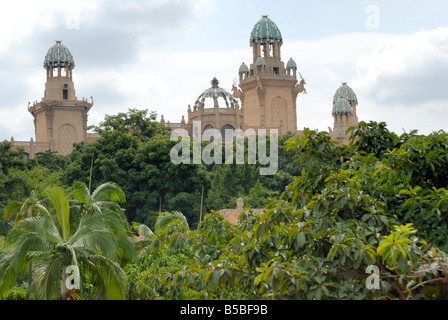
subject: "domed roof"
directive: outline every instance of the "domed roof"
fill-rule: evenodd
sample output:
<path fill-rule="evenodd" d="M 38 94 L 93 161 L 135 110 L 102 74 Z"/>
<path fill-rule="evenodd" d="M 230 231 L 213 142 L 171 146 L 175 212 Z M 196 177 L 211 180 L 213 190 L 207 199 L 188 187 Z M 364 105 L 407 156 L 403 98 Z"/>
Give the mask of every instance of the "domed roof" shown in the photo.
<path fill-rule="evenodd" d="M 279 40 L 281 44 L 283 42 L 282 35 L 276 24 L 267 16 L 269 15 L 264 15 L 255 25 L 251 33 L 250 41 L 251 47 L 254 42 L 259 42 L 262 44 L 267 44 L 265 43 L 273 44 L 275 40 Z"/>
<path fill-rule="evenodd" d="M 240 67 L 239 69 L 239 73 L 248 73 L 249 71 L 249 69 L 247 65 L 243 62 Z"/>
<path fill-rule="evenodd" d="M 227 108 L 235 108 L 237 102 L 233 96 L 233 95 L 224 89 L 219 87 L 219 81 L 215 78 L 211 81 L 212 87 L 204 91 L 198 98 L 195 103 L 195 110 L 199 108 L 200 106 L 205 107 L 205 99 L 210 98 L 217 102 L 218 98 L 222 98 L 225 102 Z"/>
<path fill-rule="evenodd" d="M 258 57 L 255 63 L 256 66 L 266 66 L 266 62 L 264 58 L 260 56 L 261 57 Z"/>
<path fill-rule="evenodd" d="M 334 96 L 333 103 L 333 108 L 332 115 L 339 114 L 337 115 L 349 114 L 353 114 L 352 104 L 358 105 L 357 97 L 353 89 L 348 86 L 347 83 L 343 83 L 337 90 Z"/>
<path fill-rule="evenodd" d="M 56 68 L 59 64 L 63 67 L 71 66 L 73 68 L 75 67 L 75 63 L 72 55 L 69 50 L 66 46 L 62 44 L 62 41 L 56 41 L 56 44 L 51 47 L 45 57 L 44 62 L 44 69 L 48 66 L 53 66 L 51 67 Z"/>
<path fill-rule="evenodd" d="M 286 68 L 291 69 L 297 69 L 297 65 L 295 61 L 291 58 L 290 59 L 287 63 Z"/>

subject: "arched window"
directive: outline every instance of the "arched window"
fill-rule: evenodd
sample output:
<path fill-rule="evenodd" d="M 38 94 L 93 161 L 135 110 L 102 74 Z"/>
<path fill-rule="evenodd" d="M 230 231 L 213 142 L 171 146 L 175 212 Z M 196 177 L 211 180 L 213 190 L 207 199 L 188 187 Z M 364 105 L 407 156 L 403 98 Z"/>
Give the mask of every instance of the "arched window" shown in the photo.
<path fill-rule="evenodd" d="M 212 130 L 215 128 L 211 125 L 209 124 L 204 128 L 204 132 L 210 129 Z"/>
<path fill-rule="evenodd" d="M 222 140 L 225 141 L 230 141 L 234 139 L 234 130 L 233 126 L 227 124 L 223 126 L 221 130 Z"/>

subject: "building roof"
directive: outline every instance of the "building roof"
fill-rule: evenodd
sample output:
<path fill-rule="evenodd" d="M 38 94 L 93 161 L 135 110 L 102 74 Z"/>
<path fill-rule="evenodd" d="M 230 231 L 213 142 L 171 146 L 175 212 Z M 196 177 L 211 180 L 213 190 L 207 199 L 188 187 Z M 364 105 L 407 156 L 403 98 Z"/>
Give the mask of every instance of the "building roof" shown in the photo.
<path fill-rule="evenodd" d="M 297 65 L 295 61 L 294 61 L 291 57 L 287 63 L 286 68 L 291 69 L 297 69 Z"/>
<path fill-rule="evenodd" d="M 217 98 L 222 98 L 225 102 L 227 108 L 235 108 L 236 104 L 236 101 L 232 94 L 227 91 L 224 89 L 219 87 L 219 82 L 216 77 L 211 81 L 212 87 L 210 88 L 205 90 L 198 98 L 195 103 L 195 110 L 198 108 L 200 103 L 204 106 L 205 104 L 205 100 L 209 98 L 215 100 L 219 99 Z"/>
<path fill-rule="evenodd" d="M 55 45 L 51 47 L 45 57 L 44 62 L 44 69 L 48 66 L 53 66 L 51 67 L 56 68 L 59 64 L 63 67 L 71 66 L 73 69 L 75 66 L 74 58 L 69 50 L 66 46 L 62 44 L 62 41 L 57 40 Z"/>
<path fill-rule="evenodd" d="M 275 40 L 279 40 L 281 44 L 283 42 L 282 35 L 276 24 L 267 16 L 269 15 L 264 15 L 255 25 L 251 33 L 250 40 L 251 47 L 254 42 L 260 42 L 262 45 L 267 43 L 272 44 Z"/>
<path fill-rule="evenodd" d="M 352 104 L 358 105 L 357 97 L 353 89 L 348 86 L 347 83 L 343 83 L 337 90 L 334 96 L 333 103 L 333 108 L 332 113 L 334 117 L 334 115 L 353 114 Z"/>
<path fill-rule="evenodd" d="M 243 62 L 240 67 L 239 69 L 239 73 L 248 73 L 249 71 L 249 69 L 247 65 Z"/>
<path fill-rule="evenodd" d="M 266 62 L 264 58 L 260 56 L 261 57 L 258 57 L 255 63 L 256 66 L 266 66 Z"/>

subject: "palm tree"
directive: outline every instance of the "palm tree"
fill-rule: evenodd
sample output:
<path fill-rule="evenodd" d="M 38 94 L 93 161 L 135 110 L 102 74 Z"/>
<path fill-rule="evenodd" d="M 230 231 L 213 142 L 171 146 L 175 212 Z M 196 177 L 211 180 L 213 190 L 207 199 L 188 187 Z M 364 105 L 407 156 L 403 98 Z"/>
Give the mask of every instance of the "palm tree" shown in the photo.
<path fill-rule="evenodd" d="M 15 217 L 13 225 L 15 225 L 20 221 L 26 218 L 34 217 L 46 213 L 46 209 L 43 205 L 41 200 L 36 196 L 35 190 L 32 190 L 29 197 L 22 202 L 18 201 L 12 201 L 8 203 L 4 210 L 3 219 L 10 219 Z M 31 286 L 32 280 L 32 263 L 30 263 L 28 270 L 28 285 Z"/>
<path fill-rule="evenodd" d="M 13 217 L 15 217 L 14 225 L 15 224 L 25 218 L 33 217 L 41 214 L 46 212 L 46 209 L 42 202 L 36 195 L 35 190 L 31 191 L 31 192 L 29 197 L 22 202 L 18 201 L 12 201 L 7 204 L 4 210 L 4 219 L 10 219 Z"/>
<path fill-rule="evenodd" d="M 127 237 L 128 233 L 123 226 L 125 222 L 118 213 L 98 205 L 101 210 L 87 210 L 82 206 L 70 208 L 70 203 L 66 194 L 61 188 L 52 187 L 45 190 L 48 197 L 43 215 L 25 218 L 17 222 L 7 237 L 6 242 L 8 250 L 5 255 L 0 261 L 0 299 L 13 286 L 19 273 L 32 261 L 35 266 L 35 272 L 36 276 L 29 291 L 36 291 L 41 299 L 68 299 L 74 294 L 67 281 L 69 275 L 65 272 L 69 266 L 81 267 L 83 271 L 91 274 L 95 283 L 107 299 L 124 299 L 126 295 L 125 285 L 126 281 L 125 273 L 117 261 L 119 258 L 134 259 L 134 251 L 130 242 Z M 70 223 L 70 217 L 74 212 L 78 212 L 79 223 L 72 227 Z"/>
<path fill-rule="evenodd" d="M 77 209 L 77 212 L 86 213 L 101 212 L 105 210 L 120 216 L 123 221 L 123 227 L 131 233 L 131 227 L 127 222 L 126 217 L 123 210 L 118 203 L 122 203 L 126 202 L 125 192 L 116 184 L 111 182 L 104 183 L 99 186 L 90 194 L 90 189 L 84 182 L 75 182 L 74 187 L 74 192 L 75 201 L 72 202 L 72 207 Z"/>

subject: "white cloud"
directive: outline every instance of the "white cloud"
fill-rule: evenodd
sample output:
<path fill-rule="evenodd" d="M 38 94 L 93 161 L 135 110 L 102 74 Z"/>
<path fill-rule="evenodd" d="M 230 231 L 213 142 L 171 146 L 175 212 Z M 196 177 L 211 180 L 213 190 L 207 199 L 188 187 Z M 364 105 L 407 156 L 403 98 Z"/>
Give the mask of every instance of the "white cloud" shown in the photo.
<path fill-rule="evenodd" d="M 248 44 L 242 47 L 233 47 L 235 43 L 227 39 L 219 39 L 229 44 L 226 50 L 200 50 L 185 46 L 183 52 L 176 47 L 178 39 L 190 36 L 198 18 L 215 9 L 216 2 L 212 0 L 159 0 L 137 2 L 104 0 L 63 2 L 54 0 L 46 1 L 18 1 L 0 5 L 0 64 L 2 56 L 9 65 L 0 65 L 0 79 L 18 83 L 23 82 L 27 85 L 20 96 L 14 95 L 14 105 L 0 106 L 0 137 L 13 135 L 26 140 L 34 134 L 32 119 L 26 110 L 27 101 L 42 98 L 46 76 L 40 64 L 46 52 L 33 52 L 39 40 L 67 29 L 66 22 L 80 12 L 80 30 L 64 42 L 74 54 L 77 65 L 74 78 L 78 98 L 94 96 L 95 104 L 90 114 L 89 123 L 96 124 L 103 119 L 105 114 L 124 112 L 129 108 L 145 108 L 156 111 L 172 122 L 178 122 L 201 93 L 210 86 L 210 80 L 216 76 L 221 82 L 220 86 L 230 91 L 232 83 L 242 62 L 251 63 L 252 51 Z M 407 130 L 418 128 L 425 131 L 446 126 L 448 90 L 448 27 L 429 31 L 422 31 L 409 35 L 394 35 L 372 32 L 343 34 L 312 41 L 291 41 L 286 38 L 282 50 L 282 60 L 286 63 L 291 57 L 296 61 L 299 71 L 307 81 L 308 95 L 298 95 L 298 126 L 326 130 L 334 124 L 331 115 L 333 94 L 342 82 L 348 82 L 358 95 L 360 104 L 358 110 L 360 120 L 386 121 L 392 130 L 399 132 L 403 126 Z M 8 92 L 6 83 L 0 88 L 3 95 Z M 29 61 L 37 54 L 36 62 Z M 5 69 L 9 74 L 1 76 Z"/>
<path fill-rule="evenodd" d="M 448 26 L 430 31 L 421 31 L 411 35 L 390 37 L 380 41 L 375 49 L 369 54 L 363 56 L 357 62 L 357 78 L 354 82 L 363 91 L 366 96 L 370 96 L 380 103 L 403 103 L 411 106 L 439 99 L 448 99 L 448 91 L 446 87 L 448 80 Z"/>
<path fill-rule="evenodd" d="M 379 42 L 374 50 L 358 59 L 356 64 L 357 72 L 356 78 L 351 82 L 360 100 L 360 110 L 364 109 L 362 101 L 368 101 L 370 106 L 375 109 L 370 113 L 379 121 L 386 121 L 394 131 L 419 129 L 421 133 L 428 133 L 434 130 L 447 129 L 448 107 L 448 26 L 429 31 L 421 31 L 408 35 L 396 35 L 385 38 Z"/>

